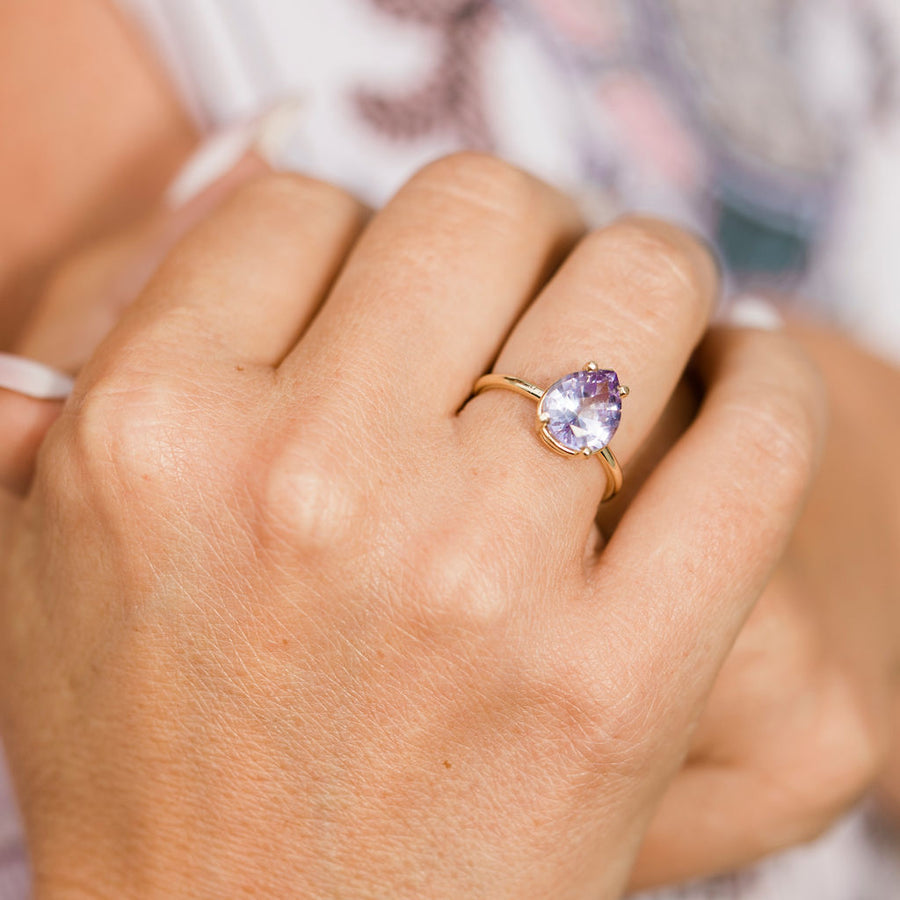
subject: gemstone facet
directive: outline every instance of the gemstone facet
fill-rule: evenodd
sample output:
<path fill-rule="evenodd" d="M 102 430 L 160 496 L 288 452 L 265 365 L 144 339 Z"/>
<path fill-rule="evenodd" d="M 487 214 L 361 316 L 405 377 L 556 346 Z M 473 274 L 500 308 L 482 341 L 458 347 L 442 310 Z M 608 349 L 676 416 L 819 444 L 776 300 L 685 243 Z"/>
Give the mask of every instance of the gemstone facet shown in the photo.
<path fill-rule="evenodd" d="M 542 397 L 538 409 L 539 417 L 547 436 L 570 453 L 597 452 L 609 444 L 620 422 L 622 406 L 617 373 L 611 370 L 588 369 L 564 376 L 553 384 Z"/>

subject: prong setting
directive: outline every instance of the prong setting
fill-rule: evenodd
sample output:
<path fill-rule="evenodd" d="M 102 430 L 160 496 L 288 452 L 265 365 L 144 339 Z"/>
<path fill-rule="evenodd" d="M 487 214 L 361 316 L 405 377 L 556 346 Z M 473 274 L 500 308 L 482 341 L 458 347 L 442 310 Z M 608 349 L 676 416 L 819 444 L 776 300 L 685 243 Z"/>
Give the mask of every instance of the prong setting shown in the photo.
<path fill-rule="evenodd" d="M 618 384 L 618 377 L 614 370 L 601 370 L 592 362 L 583 369 L 560 378 L 546 390 L 517 376 L 491 373 L 478 379 L 473 387 L 473 397 L 493 388 L 507 390 L 537 401 L 536 430 L 542 442 L 549 449 L 562 456 L 596 456 L 606 472 L 606 485 L 602 501 L 610 500 L 622 487 L 622 471 L 609 443 L 618 426 L 622 408 L 621 398 L 630 394 L 629 387 Z"/>
<path fill-rule="evenodd" d="M 536 426 L 542 440 L 550 449 L 565 456 L 590 458 L 607 446 L 618 425 L 622 403 L 619 393 L 619 382 L 614 370 L 598 369 L 595 362 L 588 362 L 583 369 L 563 377 L 540 394 L 536 414 Z"/>
<path fill-rule="evenodd" d="M 580 455 L 580 451 L 574 450 L 559 443 L 550 432 L 545 424 L 539 431 L 542 440 L 548 448 L 561 455 L 569 457 Z"/>

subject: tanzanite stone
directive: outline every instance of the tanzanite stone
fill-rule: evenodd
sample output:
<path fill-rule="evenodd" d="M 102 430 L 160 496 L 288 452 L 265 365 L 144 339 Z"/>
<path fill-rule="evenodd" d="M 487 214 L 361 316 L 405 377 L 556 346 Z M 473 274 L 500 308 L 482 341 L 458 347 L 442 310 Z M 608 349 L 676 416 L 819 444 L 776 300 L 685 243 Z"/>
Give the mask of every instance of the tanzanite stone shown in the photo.
<path fill-rule="evenodd" d="M 542 397 L 539 412 L 546 417 L 545 428 L 557 443 L 574 452 L 599 451 L 609 444 L 620 422 L 622 405 L 617 374 L 613 370 L 598 370 L 579 371 L 565 376 L 553 384 Z"/>

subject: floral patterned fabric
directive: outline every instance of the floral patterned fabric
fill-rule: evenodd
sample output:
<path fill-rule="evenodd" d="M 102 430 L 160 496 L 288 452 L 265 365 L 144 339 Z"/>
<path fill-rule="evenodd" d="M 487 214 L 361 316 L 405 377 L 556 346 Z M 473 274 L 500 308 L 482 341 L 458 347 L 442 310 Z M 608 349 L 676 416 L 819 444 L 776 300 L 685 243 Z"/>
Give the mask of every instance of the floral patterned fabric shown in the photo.
<path fill-rule="evenodd" d="M 705 3 L 693 0 L 282 0 L 120 0 L 154 36 L 199 120 L 212 127 L 243 117 L 288 96 L 300 99 L 306 110 L 287 160 L 298 167 L 344 184 L 373 203 L 382 202 L 414 169 L 435 156 L 464 146 L 492 151 L 575 193 L 596 222 L 624 209 L 660 213 L 702 230 L 721 251 L 732 289 L 773 289 L 815 299 L 816 308 L 888 356 L 900 357 L 900 275 L 891 264 L 900 197 L 900 12 L 895 0 L 756 0 L 752 3 Z"/>

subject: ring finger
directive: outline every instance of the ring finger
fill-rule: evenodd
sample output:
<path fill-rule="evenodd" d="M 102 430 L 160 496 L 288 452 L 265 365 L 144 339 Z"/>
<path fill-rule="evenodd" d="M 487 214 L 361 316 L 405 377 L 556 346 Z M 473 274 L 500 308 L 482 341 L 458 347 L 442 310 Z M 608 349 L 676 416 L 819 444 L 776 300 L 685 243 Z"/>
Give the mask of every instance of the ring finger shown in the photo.
<path fill-rule="evenodd" d="M 590 362 L 615 371 L 632 392 L 623 405 L 622 423 L 612 443 L 623 465 L 633 457 L 663 410 L 709 320 L 717 292 L 718 279 L 715 263 L 707 249 L 692 236 L 670 225 L 651 219 L 627 219 L 595 232 L 582 241 L 511 332 L 493 369 L 497 373 L 515 375 L 543 388 Z M 503 468 L 503 490 L 524 508 L 523 521 L 552 520 L 554 511 L 584 524 L 577 537 L 581 548 L 607 484 L 607 473 L 597 460 L 568 459 L 549 451 L 535 435 L 535 406 L 501 390 L 475 397 L 461 413 L 461 425 L 482 458 L 494 457 Z"/>

